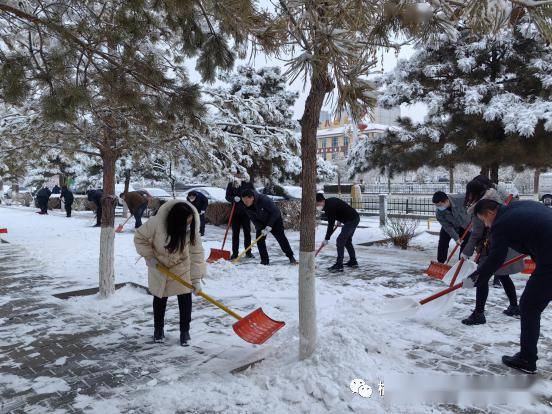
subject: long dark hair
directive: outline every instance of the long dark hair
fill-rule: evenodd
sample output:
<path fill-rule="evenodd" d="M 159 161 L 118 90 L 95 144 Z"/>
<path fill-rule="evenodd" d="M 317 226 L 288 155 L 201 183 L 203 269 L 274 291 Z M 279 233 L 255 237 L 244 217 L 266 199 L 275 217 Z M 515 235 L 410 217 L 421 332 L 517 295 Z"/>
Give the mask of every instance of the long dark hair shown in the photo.
<path fill-rule="evenodd" d="M 188 223 L 187 222 L 190 216 L 193 218 L 189 226 L 190 236 L 190 242 L 193 246 L 195 243 L 195 217 L 192 208 L 182 201 L 174 205 L 168 213 L 166 222 L 167 230 L 167 239 L 168 243 L 165 247 L 170 254 L 183 251 L 186 243 L 186 239 Z"/>
<path fill-rule="evenodd" d="M 471 205 L 478 201 L 484 196 L 485 192 L 491 188 L 495 188 L 494 184 L 486 177 L 481 174 L 473 179 L 467 184 L 466 189 L 466 193 L 464 203 L 465 207 Z"/>

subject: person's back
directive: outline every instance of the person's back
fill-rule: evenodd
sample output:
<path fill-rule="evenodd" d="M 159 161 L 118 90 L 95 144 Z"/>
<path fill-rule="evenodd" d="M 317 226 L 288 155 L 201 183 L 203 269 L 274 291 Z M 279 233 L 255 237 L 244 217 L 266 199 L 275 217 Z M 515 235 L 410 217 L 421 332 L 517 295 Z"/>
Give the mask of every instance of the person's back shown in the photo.
<path fill-rule="evenodd" d="M 60 197 L 64 199 L 65 203 L 72 203 L 74 200 L 74 196 L 71 190 L 66 187 L 61 188 L 61 192 Z"/>
<path fill-rule="evenodd" d="M 358 212 L 352 207 L 347 203 L 340 199 L 335 197 L 330 197 L 325 200 L 325 206 L 323 210 L 329 218 L 334 219 L 342 223 L 347 223 L 345 222 L 356 220 L 359 216 Z"/>
<path fill-rule="evenodd" d="M 51 192 L 47 187 L 44 187 L 37 192 L 37 197 L 43 198 L 46 199 L 50 197 L 52 193 Z"/>
<path fill-rule="evenodd" d="M 506 207 L 501 207 L 501 212 L 491 229 L 492 233 L 496 234 L 498 233 L 507 235 L 510 247 L 521 253 L 530 254 L 540 265 L 552 265 L 552 210 L 541 203 L 533 201 L 518 201 Z"/>

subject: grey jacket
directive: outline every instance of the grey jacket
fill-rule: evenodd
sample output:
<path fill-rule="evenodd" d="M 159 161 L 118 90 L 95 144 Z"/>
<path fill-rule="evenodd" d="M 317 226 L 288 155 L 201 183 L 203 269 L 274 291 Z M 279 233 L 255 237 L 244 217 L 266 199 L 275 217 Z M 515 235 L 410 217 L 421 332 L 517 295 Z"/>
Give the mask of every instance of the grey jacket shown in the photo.
<path fill-rule="evenodd" d="M 474 206 L 471 206 L 468 210 L 472 217 L 472 223 L 471 235 L 462 252 L 463 253 L 468 256 L 472 256 L 476 248 L 480 243 L 484 242 L 486 237 L 485 226 L 483 222 L 473 215 Z M 499 270 L 494 274 L 499 275 L 507 275 L 519 273 L 524 269 L 524 262 L 520 261 L 511 265 L 504 269 Z M 504 193 L 499 193 L 497 190 L 490 188 L 481 199 L 491 199 L 499 203 L 503 204 L 508 196 Z M 520 255 L 514 250 L 509 248 L 506 260 L 509 260 Z M 482 253 L 479 262 L 480 266 L 484 262 L 487 256 L 487 249 L 482 249 Z"/>
<path fill-rule="evenodd" d="M 442 227 L 449 235 L 452 238 L 457 242 L 461 236 L 457 231 L 459 228 L 466 229 L 471 220 L 469 215 L 464 205 L 464 194 L 448 196 L 452 207 L 443 211 L 437 210 L 436 213 L 436 217 Z"/>

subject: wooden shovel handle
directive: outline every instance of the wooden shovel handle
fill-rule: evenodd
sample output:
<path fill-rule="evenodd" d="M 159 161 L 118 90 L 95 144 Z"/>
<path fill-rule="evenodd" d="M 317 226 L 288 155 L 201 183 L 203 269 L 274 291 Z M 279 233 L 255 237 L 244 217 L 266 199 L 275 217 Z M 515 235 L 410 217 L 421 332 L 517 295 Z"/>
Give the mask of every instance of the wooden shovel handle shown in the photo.
<path fill-rule="evenodd" d="M 226 242 L 229 229 L 231 225 L 232 221 L 236 206 L 236 204 L 234 201 L 232 208 L 228 223 L 226 229 L 222 245 L 221 250 L 224 250 L 224 247 Z"/>
<path fill-rule="evenodd" d="M 464 239 L 471 229 L 472 225 L 472 222 L 469 223 L 469 224 L 462 235 L 458 241 L 450 254 L 447 259 L 445 263 L 447 265 L 455 254 L 459 246 L 460 246 Z"/>
<path fill-rule="evenodd" d="M 323 248 L 324 246 L 322 243 L 319 248 L 317 250 L 315 254 L 315 257 L 318 256 L 318 255 Z M 339 226 L 340 228 L 340 224 L 339 223 L 335 225 L 333 230 L 332 233 L 332 234 L 336 231 Z"/>
<path fill-rule="evenodd" d="M 242 317 L 202 291 L 200 291 L 197 295 L 202 297 L 225 312 L 237 319 L 241 321 Z M 156 267 L 159 271 L 169 278 L 180 283 L 186 287 L 190 289 L 195 290 L 192 284 L 188 283 L 179 276 L 173 273 L 165 267 L 157 263 Z"/>
<path fill-rule="evenodd" d="M 241 258 L 258 243 L 259 240 L 265 236 L 261 234 L 258 238 L 257 238 L 241 253 L 239 255 L 236 259 L 234 259 L 232 263 L 236 264 L 237 263 L 238 263 Z"/>

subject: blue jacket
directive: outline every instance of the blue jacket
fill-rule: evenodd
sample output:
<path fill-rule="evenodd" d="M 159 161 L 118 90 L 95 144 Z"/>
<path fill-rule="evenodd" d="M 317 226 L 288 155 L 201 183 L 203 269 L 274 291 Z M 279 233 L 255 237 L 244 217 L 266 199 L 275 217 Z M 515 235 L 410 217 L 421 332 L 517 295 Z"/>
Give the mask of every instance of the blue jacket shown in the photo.
<path fill-rule="evenodd" d="M 246 207 L 241 200 L 239 204 L 245 211 L 257 229 L 258 228 L 263 228 L 267 226 L 273 227 L 278 220 L 282 218 L 280 210 L 273 201 L 273 200 L 266 195 L 255 193 L 254 202 L 251 207 Z"/>
<path fill-rule="evenodd" d="M 500 206 L 498 213 L 490 230 L 490 249 L 487 259 L 478 269 L 479 277 L 485 283 L 505 261 L 509 247 L 522 254 L 529 254 L 536 263 L 535 273 L 552 271 L 552 210 L 541 203 L 533 201 L 518 201 L 508 206 Z"/>

